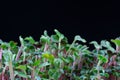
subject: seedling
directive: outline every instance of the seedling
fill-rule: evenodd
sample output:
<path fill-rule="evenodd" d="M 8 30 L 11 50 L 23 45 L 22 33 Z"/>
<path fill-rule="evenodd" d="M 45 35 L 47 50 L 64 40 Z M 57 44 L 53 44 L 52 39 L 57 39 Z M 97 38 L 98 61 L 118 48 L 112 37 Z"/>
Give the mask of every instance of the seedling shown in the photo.
<path fill-rule="evenodd" d="M 108 80 L 112 80 L 119 79 L 120 75 L 120 47 L 120 40 L 118 39 L 112 39 L 111 41 L 116 45 L 116 49 L 112 46 L 110 41 L 104 40 L 103 40 L 99 43 L 95 41 L 90 42 L 90 44 L 93 44 L 94 48 L 93 50 L 89 50 L 89 46 L 86 45 L 86 40 L 81 37 L 80 35 L 76 35 L 74 38 L 73 42 L 70 44 L 67 39 L 67 37 L 60 32 L 56 29 L 53 31 L 56 33 L 50 36 L 48 35 L 46 30 L 45 29 L 43 36 L 42 34 L 39 41 L 35 41 L 33 37 L 31 36 L 23 38 L 22 36 L 19 37 L 20 43 L 20 47 L 15 41 L 5 42 L 1 40 L 0 41 L 0 80 Z"/>

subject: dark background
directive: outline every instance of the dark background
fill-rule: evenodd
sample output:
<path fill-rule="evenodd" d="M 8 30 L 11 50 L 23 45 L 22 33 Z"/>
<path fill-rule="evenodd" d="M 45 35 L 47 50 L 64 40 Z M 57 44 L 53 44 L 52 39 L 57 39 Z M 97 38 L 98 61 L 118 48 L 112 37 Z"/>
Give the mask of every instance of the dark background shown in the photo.
<path fill-rule="evenodd" d="M 4 3 L 7 5 L 3 5 L 1 11 L 2 15 L 0 15 L 1 17 L 0 28 L 0 38 L 4 40 L 5 41 L 13 40 L 18 41 L 19 34 L 20 35 L 22 35 L 24 37 L 29 36 L 33 36 L 36 40 L 40 40 L 39 39 L 44 30 L 47 30 L 49 35 L 53 34 L 54 33 L 54 29 L 58 29 L 61 32 L 67 36 L 70 42 L 73 40 L 74 36 L 78 34 L 80 35 L 88 41 L 96 40 L 97 41 L 104 39 L 110 40 L 111 38 L 115 38 L 119 36 L 119 31 L 120 33 L 119 27 L 120 25 L 119 20 L 120 22 L 118 15 L 119 15 L 118 10 L 116 4 L 115 4 L 110 1 L 91 1 L 92 0 L 86 1 L 84 0 L 80 2 L 80 0 L 78 1 L 73 0 L 65 1 L 61 1 L 57 0 L 55 1 L 47 0 L 49 1 L 44 0 L 40 2 L 10 2 Z"/>

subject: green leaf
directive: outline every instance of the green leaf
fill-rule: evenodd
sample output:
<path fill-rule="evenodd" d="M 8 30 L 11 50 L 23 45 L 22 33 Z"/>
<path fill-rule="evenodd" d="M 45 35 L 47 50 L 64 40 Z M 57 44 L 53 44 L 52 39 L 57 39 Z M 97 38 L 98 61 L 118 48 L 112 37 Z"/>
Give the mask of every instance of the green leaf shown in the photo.
<path fill-rule="evenodd" d="M 74 56 L 79 57 L 80 56 L 78 52 L 74 52 Z"/>
<path fill-rule="evenodd" d="M 54 55 L 49 53 L 50 52 L 46 52 L 42 54 L 42 58 L 43 57 L 51 61 L 54 61 Z"/>
<path fill-rule="evenodd" d="M 37 80 L 41 80 L 40 76 L 35 76 L 35 79 Z"/>
<path fill-rule="evenodd" d="M 109 78 L 109 74 L 107 73 L 100 73 L 101 76 L 105 76 L 105 77 Z"/>
<path fill-rule="evenodd" d="M 62 69 L 60 69 L 60 73 L 64 74 L 64 70 Z"/>
<path fill-rule="evenodd" d="M 32 45 L 33 43 L 34 45 L 35 41 L 30 35 L 30 37 L 26 37 L 25 40 L 29 41 Z"/>
<path fill-rule="evenodd" d="M 51 38 L 52 42 L 54 42 L 58 43 L 59 41 L 59 37 L 56 35 L 52 35 Z"/>
<path fill-rule="evenodd" d="M 80 37 L 82 36 L 76 35 L 74 39 L 76 41 L 82 41 L 84 44 L 86 41 L 86 40 L 82 38 Z"/>
<path fill-rule="evenodd" d="M 58 78 L 59 78 L 61 74 L 58 70 L 54 69 L 50 69 L 48 72 L 48 73 L 51 79 L 52 78 L 54 80 L 58 80 Z"/>
<path fill-rule="evenodd" d="M 28 78 L 28 77 L 25 73 L 17 71 L 13 71 L 16 73 L 14 74 L 24 78 Z"/>
<path fill-rule="evenodd" d="M 27 65 L 27 68 L 31 69 L 29 70 L 34 70 L 31 66 Z"/>
<path fill-rule="evenodd" d="M 108 61 L 108 59 L 102 55 L 100 55 L 99 54 L 98 59 L 104 63 L 107 63 Z"/>
<path fill-rule="evenodd" d="M 61 58 L 65 63 L 69 63 L 73 61 L 69 58 L 65 58 L 63 57 Z"/>
<path fill-rule="evenodd" d="M 45 63 L 40 64 L 39 68 L 45 67 L 51 64 L 47 62 L 43 62 Z"/>
<path fill-rule="evenodd" d="M 38 61 L 35 61 L 33 65 L 36 66 L 38 66 L 40 64 L 40 60 L 36 60 Z"/>
<path fill-rule="evenodd" d="M 13 55 L 11 51 L 9 50 L 4 50 L 3 52 L 3 56 L 6 62 L 7 61 L 8 62 L 12 60 Z"/>
<path fill-rule="evenodd" d="M 60 39 L 62 40 L 64 37 L 64 35 L 60 33 L 57 29 L 53 30 L 55 31 L 59 38 Z"/>
<path fill-rule="evenodd" d="M 120 73 L 118 72 L 113 72 L 113 76 L 114 75 L 118 77 L 120 77 Z"/>
<path fill-rule="evenodd" d="M 102 46 L 107 48 L 109 50 L 113 52 L 116 50 L 111 46 L 110 42 L 106 41 L 107 40 L 102 40 L 101 43 Z"/>
<path fill-rule="evenodd" d="M 96 49 L 101 49 L 102 48 L 96 41 L 93 41 L 89 43 L 92 44 L 93 44 Z"/>
<path fill-rule="evenodd" d="M 40 39 L 42 43 L 47 43 L 45 42 L 49 43 L 50 39 L 50 38 L 43 35 L 42 35 Z"/>
<path fill-rule="evenodd" d="M 6 49 L 10 46 L 9 43 L 3 42 L 2 44 L 1 42 L 1 47 L 2 49 Z"/>
<path fill-rule="evenodd" d="M 46 29 L 44 32 L 44 36 L 48 36 Z"/>
<path fill-rule="evenodd" d="M 60 67 L 63 62 L 60 58 L 56 58 L 54 61 L 55 68 L 56 66 L 57 68 Z"/>
<path fill-rule="evenodd" d="M 9 42 L 10 46 L 11 47 L 13 48 L 16 47 L 17 43 L 13 42 L 15 41 L 11 41 Z"/>
<path fill-rule="evenodd" d="M 43 80 L 48 80 L 50 79 L 42 78 L 40 79 Z"/>
<path fill-rule="evenodd" d="M 116 40 L 111 39 L 111 40 L 115 45 L 120 46 L 120 40 L 118 39 L 114 39 Z"/>
<path fill-rule="evenodd" d="M 15 68 L 18 69 L 25 71 L 26 69 L 26 65 L 20 65 Z"/>

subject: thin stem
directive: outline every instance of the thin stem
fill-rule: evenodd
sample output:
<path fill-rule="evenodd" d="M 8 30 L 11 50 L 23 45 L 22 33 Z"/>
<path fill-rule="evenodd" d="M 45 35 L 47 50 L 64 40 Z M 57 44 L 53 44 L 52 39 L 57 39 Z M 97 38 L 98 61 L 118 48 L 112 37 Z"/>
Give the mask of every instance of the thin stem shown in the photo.
<path fill-rule="evenodd" d="M 16 60 L 18 60 L 22 52 L 23 47 L 22 45 L 19 49 L 18 54 L 17 52 Z"/>
<path fill-rule="evenodd" d="M 48 45 L 49 44 L 45 43 L 44 52 L 47 51 L 48 47 Z"/>
<path fill-rule="evenodd" d="M 24 51 L 23 54 L 24 58 L 23 56 L 23 63 L 25 61 L 26 57 L 26 53 Z"/>
<path fill-rule="evenodd" d="M 61 39 L 59 39 L 58 48 L 58 54 L 60 52 L 61 46 Z"/>
<path fill-rule="evenodd" d="M 35 80 L 35 74 L 34 67 L 31 73 L 31 80 Z"/>
<path fill-rule="evenodd" d="M 2 67 L 2 49 L 0 49 L 0 70 Z"/>
<path fill-rule="evenodd" d="M 74 40 L 69 48 L 66 53 L 67 55 L 68 53 L 72 47 L 75 42 L 75 40 Z"/>
<path fill-rule="evenodd" d="M 79 52 L 80 57 L 78 59 L 78 69 L 81 69 L 83 64 L 81 63 L 83 63 L 82 59 L 82 55 L 83 56 L 81 52 Z"/>
<path fill-rule="evenodd" d="M 12 61 L 10 59 L 9 65 L 10 77 L 11 80 L 14 80 L 14 73 L 12 63 Z"/>
<path fill-rule="evenodd" d="M 2 74 L 2 80 L 5 80 L 5 71 L 8 66 L 5 66 L 3 70 L 1 76 Z"/>
<path fill-rule="evenodd" d="M 99 66 L 100 68 L 101 61 L 99 60 L 96 68 L 97 70 L 97 78 L 100 80 L 100 73 L 99 70 L 100 72 Z"/>

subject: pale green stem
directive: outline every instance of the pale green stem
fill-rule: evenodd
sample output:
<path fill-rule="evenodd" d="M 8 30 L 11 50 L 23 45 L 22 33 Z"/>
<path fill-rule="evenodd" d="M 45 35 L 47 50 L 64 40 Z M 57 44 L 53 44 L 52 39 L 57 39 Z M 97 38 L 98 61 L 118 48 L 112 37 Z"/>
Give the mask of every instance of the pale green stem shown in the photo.
<path fill-rule="evenodd" d="M 23 52 L 23 63 L 25 60 L 25 52 Z"/>
<path fill-rule="evenodd" d="M 66 53 L 67 55 L 68 53 L 72 47 L 75 42 L 75 40 L 74 40 L 69 48 Z"/>
<path fill-rule="evenodd" d="M 11 80 L 14 80 L 14 74 L 12 62 L 10 59 L 9 65 L 10 77 Z"/>
<path fill-rule="evenodd" d="M 34 68 L 31 73 L 31 80 L 35 80 L 35 73 Z"/>
<path fill-rule="evenodd" d="M 47 51 L 48 45 L 49 44 L 45 43 L 44 52 Z"/>
<path fill-rule="evenodd" d="M 59 39 L 58 48 L 58 54 L 60 52 L 61 46 L 61 39 Z"/>
<path fill-rule="evenodd" d="M 0 49 L 0 70 L 2 67 L 2 49 Z"/>
<path fill-rule="evenodd" d="M 96 68 L 97 70 L 97 78 L 101 77 L 100 76 L 99 68 L 101 63 L 101 61 L 99 60 Z"/>
<path fill-rule="evenodd" d="M 17 61 L 22 53 L 23 46 L 22 45 L 19 49 L 18 53 L 17 54 L 16 59 Z"/>

